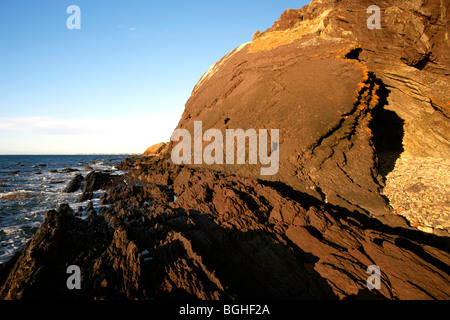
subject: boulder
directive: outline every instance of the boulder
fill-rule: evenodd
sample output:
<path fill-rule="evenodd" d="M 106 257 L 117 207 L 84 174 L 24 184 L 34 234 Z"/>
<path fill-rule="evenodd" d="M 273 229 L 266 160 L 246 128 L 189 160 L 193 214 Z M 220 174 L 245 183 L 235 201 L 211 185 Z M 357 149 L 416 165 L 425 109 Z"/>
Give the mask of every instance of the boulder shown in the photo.
<path fill-rule="evenodd" d="M 93 192 L 83 192 L 82 194 L 77 201 L 80 202 L 84 202 L 92 199 L 93 195 Z"/>
<path fill-rule="evenodd" d="M 24 247 L 21 253 L 17 254 L 10 261 L 6 263 L 0 271 L 0 296 L 2 300 L 35 299 L 63 300 L 80 298 L 79 290 L 68 290 L 66 285 L 68 261 L 75 265 L 82 265 L 82 260 L 95 258 L 98 254 L 97 250 L 110 241 L 111 236 L 104 221 L 99 217 L 91 219 L 89 223 L 77 218 L 69 205 L 63 204 L 56 210 L 52 210 L 47 213 L 41 226 L 35 235 Z M 8 269 L 10 272 L 9 276 L 5 273 Z"/>
<path fill-rule="evenodd" d="M 72 193 L 76 191 L 81 188 L 82 183 L 84 179 L 82 175 L 81 174 L 77 174 L 69 183 L 65 189 L 64 188 L 63 192 L 68 193 Z"/>
<path fill-rule="evenodd" d="M 159 155 L 166 152 L 166 151 L 168 147 L 168 143 L 159 143 L 150 147 L 145 151 L 143 155 L 146 156 L 154 156 Z"/>
<path fill-rule="evenodd" d="M 84 180 L 83 193 L 96 191 L 100 189 L 105 188 L 110 183 L 111 179 L 111 175 L 106 173 L 96 171 L 92 171 L 86 176 Z"/>
<path fill-rule="evenodd" d="M 63 172 L 67 173 L 79 171 L 78 169 L 69 168 L 65 168 L 60 171 Z"/>

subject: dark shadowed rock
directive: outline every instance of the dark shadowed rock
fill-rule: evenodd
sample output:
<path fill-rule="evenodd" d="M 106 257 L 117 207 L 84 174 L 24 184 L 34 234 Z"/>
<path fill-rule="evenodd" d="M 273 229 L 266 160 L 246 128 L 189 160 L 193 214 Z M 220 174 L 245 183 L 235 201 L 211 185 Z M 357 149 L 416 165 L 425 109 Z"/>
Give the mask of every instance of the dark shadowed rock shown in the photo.
<path fill-rule="evenodd" d="M 96 171 L 92 171 L 86 176 L 84 180 L 83 193 L 88 192 L 92 192 L 97 190 L 106 188 L 110 183 L 111 183 L 112 179 L 111 175 L 106 173 Z"/>
<path fill-rule="evenodd" d="M 89 201 L 89 202 L 86 209 L 87 211 L 88 218 L 89 217 L 98 215 L 97 214 L 97 213 L 92 202 L 93 201 Z"/>
<path fill-rule="evenodd" d="M 76 201 L 80 202 L 84 202 L 92 199 L 93 197 L 93 192 L 83 192 L 79 199 Z"/>
<path fill-rule="evenodd" d="M 77 174 L 69 183 L 65 189 L 64 188 L 63 192 L 68 193 L 72 193 L 76 191 L 81 188 L 81 185 L 84 179 L 82 175 L 81 174 Z"/>
<path fill-rule="evenodd" d="M 84 221 L 77 219 L 66 205 L 55 212 L 49 212 L 42 226 L 20 254 L 0 274 L 0 279 L 5 279 L 0 289 L 0 299 L 15 299 L 37 297 L 99 299 L 359 299 L 449 299 L 449 239 L 421 233 L 398 221 L 378 220 L 318 201 L 313 197 L 294 190 L 286 184 L 264 182 L 260 180 L 221 173 L 206 169 L 179 167 L 162 160 L 152 161 L 143 160 L 138 164 L 142 167 L 110 188 L 104 196 L 110 207 L 102 209 L 100 215 L 89 205 L 89 218 Z M 76 294 L 68 291 L 65 286 L 67 265 L 79 265 L 82 271 L 83 286 Z M 366 283 L 368 278 L 367 269 L 372 264 L 382 269 L 381 290 L 368 291 Z M 179 197 L 173 202 L 175 193 Z"/>
<path fill-rule="evenodd" d="M 24 247 L 21 254 L 17 254 L 0 272 L 0 281 L 1 285 L 0 294 L 1 299 L 22 299 L 26 300 L 33 299 L 74 299 L 80 296 L 76 291 L 68 290 L 66 284 L 67 276 L 66 272 L 68 260 L 74 264 L 82 265 L 82 261 L 93 259 L 99 254 L 105 244 L 109 242 L 111 236 L 105 223 L 98 217 L 88 223 L 76 218 L 71 208 L 67 205 L 61 205 L 57 210 L 48 212 L 43 223 L 33 238 Z M 11 266 L 13 267 L 9 276 L 5 276 L 5 269 Z"/>

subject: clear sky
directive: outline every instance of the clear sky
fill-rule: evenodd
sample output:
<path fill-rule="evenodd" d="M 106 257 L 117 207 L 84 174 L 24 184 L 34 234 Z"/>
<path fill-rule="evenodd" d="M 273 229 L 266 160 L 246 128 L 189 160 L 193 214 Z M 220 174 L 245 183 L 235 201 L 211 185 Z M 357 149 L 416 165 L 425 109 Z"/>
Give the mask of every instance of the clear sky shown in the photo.
<path fill-rule="evenodd" d="M 256 30 L 263 31 L 272 26 L 286 8 L 299 8 L 307 4 L 308 0 L 153 1 L 144 0 L 0 0 L 0 154 L 64 154 L 87 153 L 142 153 L 149 146 L 169 139 L 180 118 L 194 86 L 211 65 L 237 46 L 250 40 Z M 81 30 L 68 30 L 66 22 L 71 15 L 66 12 L 69 5 L 78 5 L 81 11 Z"/>

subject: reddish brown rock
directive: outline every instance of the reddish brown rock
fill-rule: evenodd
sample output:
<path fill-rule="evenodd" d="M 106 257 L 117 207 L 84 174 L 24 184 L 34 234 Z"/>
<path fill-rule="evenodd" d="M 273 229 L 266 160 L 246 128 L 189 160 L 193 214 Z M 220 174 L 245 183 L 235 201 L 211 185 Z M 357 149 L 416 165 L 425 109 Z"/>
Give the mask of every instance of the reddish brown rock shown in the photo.
<path fill-rule="evenodd" d="M 193 121 L 202 121 L 204 131 L 215 127 L 223 132 L 227 129 L 280 129 L 280 169 L 277 175 L 266 179 L 283 182 L 302 192 L 306 192 L 323 201 L 373 215 L 382 215 L 391 211 L 381 193 L 383 178 L 393 167 L 398 156 L 415 156 L 450 157 L 449 82 L 450 71 L 447 5 L 439 1 L 422 1 L 408 2 L 392 0 L 385 2 L 382 8 L 382 30 L 370 30 L 367 26 L 367 8 L 374 3 L 366 1 L 342 0 L 315 1 L 301 9 L 285 11 L 273 27 L 228 54 L 206 72 L 194 89 L 178 127 L 189 130 L 193 134 Z M 215 169 L 251 176 L 259 176 L 259 169 L 255 166 L 216 165 Z"/>
<path fill-rule="evenodd" d="M 102 209 L 99 215 L 91 215 L 86 221 L 78 220 L 68 206 L 62 206 L 57 212 L 49 212 L 38 232 L 19 254 L 0 271 L 0 299 L 26 299 L 38 297 L 72 299 L 256 299 L 450 299 L 449 239 L 424 234 L 408 227 L 404 220 L 396 221 L 389 219 L 378 220 L 323 203 L 282 183 L 274 183 L 216 172 L 208 169 L 180 167 L 163 160 L 153 161 L 143 158 L 139 163 L 142 169 L 134 171 L 108 191 L 104 199 L 109 206 Z M 72 293 L 65 286 L 67 265 L 79 265 L 82 271 L 82 289 Z M 368 290 L 366 282 L 369 276 L 365 270 L 375 264 L 382 270 L 380 290 Z M 167 174 L 168 184 L 161 185 L 162 176 Z"/>
<path fill-rule="evenodd" d="M 143 155 L 146 156 L 155 156 L 163 153 L 167 150 L 168 144 L 166 143 L 159 143 L 150 147 L 145 151 Z"/>

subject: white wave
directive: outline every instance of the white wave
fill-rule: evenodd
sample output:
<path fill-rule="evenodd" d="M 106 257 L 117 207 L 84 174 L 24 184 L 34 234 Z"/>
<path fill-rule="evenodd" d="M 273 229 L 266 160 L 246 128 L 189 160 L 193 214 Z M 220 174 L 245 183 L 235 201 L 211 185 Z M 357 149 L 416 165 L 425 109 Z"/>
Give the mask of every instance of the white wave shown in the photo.
<path fill-rule="evenodd" d="M 0 198 L 5 197 L 22 197 L 20 196 L 26 197 L 30 197 L 34 195 L 35 195 L 35 191 L 29 190 L 22 189 L 18 190 L 14 190 L 6 192 L 0 193 Z"/>
<path fill-rule="evenodd" d="M 9 226 L 11 227 L 4 227 L 0 229 L 1 232 L 9 236 L 13 235 L 22 234 L 24 233 L 23 229 L 19 228 L 21 227 L 13 226 Z"/>

